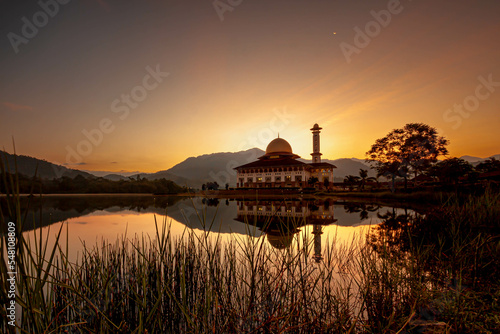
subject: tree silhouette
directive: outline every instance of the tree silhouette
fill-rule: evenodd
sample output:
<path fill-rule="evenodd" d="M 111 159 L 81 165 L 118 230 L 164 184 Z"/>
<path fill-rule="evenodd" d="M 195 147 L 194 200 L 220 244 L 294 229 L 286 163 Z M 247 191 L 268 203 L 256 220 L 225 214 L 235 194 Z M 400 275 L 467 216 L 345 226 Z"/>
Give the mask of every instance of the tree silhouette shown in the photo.
<path fill-rule="evenodd" d="M 364 169 L 360 169 L 359 174 L 360 181 L 359 184 L 359 188 L 360 190 L 364 190 L 365 185 L 367 181 L 376 181 L 376 178 L 372 177 L 368 177 L 368 170 Z"/>
<path fill-rule="evenodd" d="M 438 157 L 448 153 L 446 146 L 449 142 L 443 137 L 438 135 L 436 129 L 425 124 L 421 123 L 410 123 L 405 125 L 402 129 L 394 129 L 384 137 L 377 140 L 366 154 L 367 156 L 366 160 L 375 163 L 375 167 L 379 175 L 391 175 L 394 183 L 394 179 L 396 175 L 402 176 L 405 181 L 405 189 L 407 185 L 408 173 L 413 172 L 415 177 L 421 172 L 429 167 L 432 163 L 436 162 Z"/>
<path fill-rule="evenodd" d="M 360 177 L 352 175 L 349 175 L 345 177 L 343 182 L 348 185 L 350 191 L 352 191 L 354 186 L 355 185 L 359 183 Z"/>
<path fill-rule="evenodd" d="M 474 172 L 474 167 L 469 163 L 463 159 L 457 158 L 455 157 L 446 159 L 438 163 L 430 168 L 430 173 L 433 175 L 438 177 L 441 182 L 458 184 L 459 178 L 467 176 Z"/>
<path fill-rule="evenodd" d="M 311 176 L 308 180 L 307 183 L 308 181 L 308 183 L 311 187 L 315 185 L 315 184 L 320 180 L 316 177 Z"/>
<path fill-rule="evenodd" d="M 494 157 L 492 157 L 480 163 L 476 166 L 476 170 L 483 173 L 496 171 L 500 170 L 500 160 L 498 160 Z"/>

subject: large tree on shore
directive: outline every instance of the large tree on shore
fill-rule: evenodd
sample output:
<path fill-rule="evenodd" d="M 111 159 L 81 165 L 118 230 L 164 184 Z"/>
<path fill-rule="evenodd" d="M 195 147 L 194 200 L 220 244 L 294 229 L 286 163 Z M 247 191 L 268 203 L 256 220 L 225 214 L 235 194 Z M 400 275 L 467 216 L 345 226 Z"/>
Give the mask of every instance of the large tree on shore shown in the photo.
<path fill-rule="evenodd" d="M 366 154 L 367 156 L 366 160 L 375 163 L 375 167 L 379 175 L 391 175 L 394 183 L 395 176 L 399 175 L 405 179 L 405 188 L 409 172 L 413 172 L 415 177 L 421 172 L 430 166 L 430 164 L 436 162 L 438 157 L 448 153 L 446 146 L 449 142 L 443 137 L 438 135 L 436 129 L 428 125 L 421 123 L 410 123 L 405 125 L 402 129 L 395 129 L 390 132 L 384 137 L 377 140 Z"/>

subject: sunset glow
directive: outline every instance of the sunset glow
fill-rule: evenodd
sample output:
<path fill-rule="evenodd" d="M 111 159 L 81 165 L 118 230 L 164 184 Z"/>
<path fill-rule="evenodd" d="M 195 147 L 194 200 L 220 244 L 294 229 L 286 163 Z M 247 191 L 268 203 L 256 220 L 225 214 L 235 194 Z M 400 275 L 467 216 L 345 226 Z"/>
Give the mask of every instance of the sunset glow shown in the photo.
<path fill-rule="evenodd" d="M 316 122 L 322 127 L 321 150 L 325 159 L 363 158 L 376 139 L 407 123 L 420 122 L 434 127 L 450 141 L 450 156 L 468 155 L 486 157 L 500 153 L 498 126 L 500 122 L 500 46 L 498 36 L 500 29 L 500 3 L 496 1 L 369 1 L 364 2 L 330 1 L 243 1 L 223 13 L 210 1 L 139 1 L 123 3 L 117 0 L 57 2 L 41 1 L 52 5 L 50 13 L 37 2 L 27 4 L 10 1 L 1 4 L 1 26 L 0 141 L 3 148 L 11 152 L 13 137 L 17 152 L 80 169 L 91 170 L 154 172 L 167 169 L 189 157 L 216 152 L 233 152 L 254 147 L 265 148 L 278 134 L 290 143 L 295 153 L 308 160 L 312 151 L 310 127 Z M 27 22 L 37 31 L 30 31 Z"/>

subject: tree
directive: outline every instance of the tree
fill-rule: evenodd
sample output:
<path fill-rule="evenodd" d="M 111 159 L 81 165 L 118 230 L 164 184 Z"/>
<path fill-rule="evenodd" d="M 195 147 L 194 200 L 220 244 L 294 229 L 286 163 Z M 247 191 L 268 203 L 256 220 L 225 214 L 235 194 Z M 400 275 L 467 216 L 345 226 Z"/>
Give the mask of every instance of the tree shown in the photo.
<path fill-rule="evenodd" d="M 345 177 L 343 183 L 344 181 L 344 184 L 348 185 L 350 191 L 354 190 L 353 189 L 353 186 L 359 183 L 360 177 L 351 175 L 349 175 Z"/>
<path fill-rule="evenodd" d="M 219 184 L 216 182 L 208 182 L 206 185 L 206 189 L 209 190 L 218 190 L 219 188 Z"/>
<path fill-rule="evenodd" d="M 413 172 L 415 177 L 421 172 L 429 167 L 432 163 L 436 162 L 439 156 L 448 154 L 446 147 L 449 142 L 443 137 L 438 135 L 436 129 L 425 124 L 421 123 L 410 123 L 405 125 L 402 129 L 394 129 L 384 137 L 377 140 L 366 154 L 367 156 L 366 161 L 374 162 L 379 175 L 391 174 L 393 181 L 393 185 L 395 176 L 399 175 L 403 177 L 405 181 L 405 189 L 407 184 L 408 173 Z"/>
<path fill-rule="evenodd" d="M 359 190 L 364 190 L 365 184 L 369 181 L 376 182 L 376 178 L 372 177 L 368 177 L 368 170 L 364 169 L 360 169 L 359 174 Z"/>
<path fill-rule="evenodd" d="M 324 188 L 327 189 L 328 189 L 330 184 L 329 179 L 325 177 L 323 183 Z"/>
<path fill-rule="evenodd" d="M 316 177 L 311 176 L 308 180 L 309 181 L 307 181 L 310 186 L 312 187 L 320 180 Z"/>
<path fill-rule="evenodd" d="M 458 158 L 454 157 L 455 158 L 449 158 L 439 162 L 435 165 L 430 168 L 431 174 L 437 176 L 441 182 L 458 184 L 459 178 L 461 177 L 465 177 L 471 174 L 474 170 L 473 166 L 469 163 L 463 159 Z"/>
<path fill-rule="evenodd" d="M 500 170 L 500 161 L 495 158 L 496 157 L 492 157 L 480 163 L 476 166 L 476 170 L 483 173 L 492 172 Z"/>
<path fill-rule="evenodd" d="M 359 172 L 359 179 L 360 177 L 359 188 L 360 190 L 364 190 L 364 187 L 368 177 L 368 170 L 364 169 L 360 169 Z"/>

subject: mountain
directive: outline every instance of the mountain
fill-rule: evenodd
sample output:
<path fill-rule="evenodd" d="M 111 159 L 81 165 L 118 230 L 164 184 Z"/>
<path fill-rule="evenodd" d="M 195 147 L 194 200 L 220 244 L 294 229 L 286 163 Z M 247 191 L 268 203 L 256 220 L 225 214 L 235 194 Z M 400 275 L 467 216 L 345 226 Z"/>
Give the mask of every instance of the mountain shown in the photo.
<path fill-rule="evenodd" d="M 159 173 L 166 172 L 192 181 L 188 185 L 199 188 L 203 183 L 216 181 L 220 186 L 224 186 L 227 182 L 230 186 L 236 186 L 236 173 L 234 167 L 254 161 L 259 157 L 265 154 L 265 152 L 256 148 L 243 151 L 231 153 L 227 152 L 202 155 L 197 157 L 191 157 L 165 171 L 152 174 L 143 177 L 150 178 L 157 177 Z M 358 175 L 360 169 L 367 169 L 369 176 L 375 176 L 375 171 L 370 169 L 364 162 L 364 160 L 355 159 L 338 159 L 334 160 L 322 159 L 323 162 L 328 162 L 338 167 L 334 172 L 336 181 L 341 181 L 347 175 Z M 310 160 L 298 159 L 304 162 L 310 163 Z M 184 185 L 184 183 L 180 183 L 174 180 L 177 184 Z"/>
<path fill-rule="evenodd" d="M 106 174 L 108 175 L 101 176 L 105 179 L 112 181 L 118 181 L 125 180 L 128 178 L 124 176 L 119 174 Z"/>
<path fill-rule="evenodd" d="M 34 176 L 36 171 L 37 176 L 43 179 L 52 179 L 64 176 L 72 178 L 78 175 L 80 175 L 86 178 L 92 178 L 94 176 L 86 172 L 67 168 L 63 166 L 51 163 L 47 161 L 24 155 L 17 155 L 14 159 L 14 155 L 0 150 L 0 157 L 6 169 L 7 170 L 13 173 L 16 171 L 16 161 L 17 163 L 17 171 L 21 174 L 28 176 Z"/>
<path fill-rule="evenodd" d="M 33 176 L 38 165 L 37 175 L 42 178 L 51 179 L 67 176 L 71 178 L 80 175 L 86 178 L 101 177 L 114 181 L 140 177 L 150 180 L 165 178 L 183 186 L 201 188 L 202 183 L 216 182 L 222 187 L 227 183 L 231 186 L 236 185 L 236 173 L 233 168 L 256 160 L 266 153 L 256 147 L 245 151 L 207 154 L 189 158 L 167 170 L 159 171 L 155 173 L 127 173 L 97 171 L 89 172 L 71 169 L 39 159 L 22 155 L 17 155 L 17 168 L 19 173 L 29 176 Z M 335 182 L 341 181 L 348 175 L 359 175 L 359 169 L 368 169 L 368 176 L 375 176 L 376 172 L 362 159 L 350 158 L 343 158 L 334 160 L 322 159 L 323 162 L 331 163 L 337 167 L 334 171 Z M 11 173 L 14 169 L 14 155 L 0 151 L 0 157 L 4 164 L 8 163 Z M 475 165 L 487 159 L 470 156 L 462 156 L 461 158 Z M 492 156 L 500 161 L 500 154 Z M 311 160 L 298 159 L 309 164 Z"/>
<path fill-rule="evenodd" d="M 351 158 L 349 159 L 360 163 L 368 167 L 370 167 L 370 164 L 364 159 Z"/>
<path fill-rule="evenodd" d="M 201 155 L 197 157 L 191 157 L 167 170 L 153 174 L 153 175 L 164 172 L 178 176 L 192 181 L 193 187 L 201 187 L 202 184 L 208 182 L 217 182 L 221 187 L 228 183 L 233 187 L 236 183 L 236 173 L 233 168 L 253 161 L 266 153 L 258 148 L 254 148 L 245 151 L 235 152 L 227 152 Z M 182 185 L 183 183 L 178 183 Z"/>
<path fill-rule="evenodd" d="M 477 163 L 478 163 L 484 160 L 483 158 L 475 157 L 467 155 L 463 155 L 465 156 L 461 156 L 460 159 L 462 159 L 472 164 Z"/>
<path fill-rule="evenodd" d="M 125 171 L 116 172 L 108 171 L 97 171 L 81 170 L 83 171 L 98 177 L 108 178 L 106 177 L 112 175 L 118 175 L 127 178 L 130 176 L 139 174 L 140 173 L 142 172 L 138 171 L 129 172 Z"/>
<path fill-rule="evenodd" d="M 498 155 L 494 155 L 487 158 L 482 158 L 466 155 L 460 157 L 460 159 L 462 159 L 470 163 L 475 166 L 479 164 L 481 162 L 486 160 L 490 158 L 495 158 L 496 160 L 500 160 L 500 154 L 496 154 Z"/>

